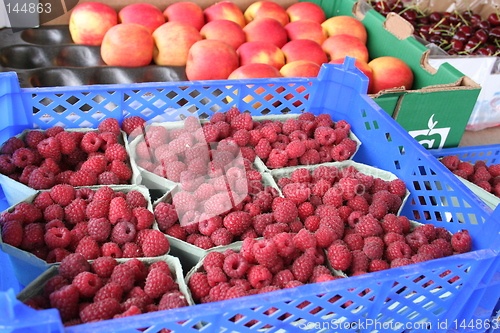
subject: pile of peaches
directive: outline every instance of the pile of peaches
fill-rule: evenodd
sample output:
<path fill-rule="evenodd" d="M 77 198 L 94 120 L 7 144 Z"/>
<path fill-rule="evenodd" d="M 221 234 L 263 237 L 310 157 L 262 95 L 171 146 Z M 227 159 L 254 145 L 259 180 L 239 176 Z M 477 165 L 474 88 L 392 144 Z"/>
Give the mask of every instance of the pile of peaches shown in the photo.
<path fill-rule="evenodd" d="M 138 67 L 153 64 L 165 66 L 185 66 L 186 76 L 189 81 L 282 77 L 316 77 L 323 63 L 342 63 L 347 55 L 356 58 L 356 65 L 369 79 L 369 94 L 396 87 L 412 88 L 413 74 L 409 66 L 398 58 L 388 57 L 370 58 L 366 45 L 367 33 L 362 22 L 351 16 L 336 16 L 327 19 L 321 7 L 311 2 L 298 2 L 286 8 L 272 1 L 254 1 L 244 11 L 231 1 L 220 1 L 204 9 L 194 2 L 182 1 L 168 5 L 164 11 L 149 3 L 134 3 L 117 10 L 104 3 L 88 2 L 77 5 L 71 13 L 69 27 L 72 39 L 77 44 L 100 45 L 102 61 L 111 66 Z"/>

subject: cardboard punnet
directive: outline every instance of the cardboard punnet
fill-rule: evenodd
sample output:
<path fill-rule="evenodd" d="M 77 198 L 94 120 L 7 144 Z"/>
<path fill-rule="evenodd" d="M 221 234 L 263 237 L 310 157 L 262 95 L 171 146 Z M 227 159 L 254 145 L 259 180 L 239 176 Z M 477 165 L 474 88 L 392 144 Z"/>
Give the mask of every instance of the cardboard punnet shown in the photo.
<path fill-rule="evenodd" d="M 460 141 L 481 88 L 479 85 L 449 64 L 444 64 L 436 70 L 429 65 L 427 59 L 429 50 L 412 36 L 412 27 L 395 13 L 387 20 L 364 1 L 348 0 L 308 0 L 321 6 L 328 17 L 342 15 L 348 15 L 355 16 L 362 20 L 368 32 L 368 40 L 367 44 L 371 58 L 382 56 L 395 56 L 409 64 L 414 73 L 415 79 L 413 90 L 396 89 L 385 91 L 371 97 L 406 130 L 418 141 L 427 148 L 456 147 Z M 112 1 L 97 0 L 108 4 L 118 10 L 131 3 L 139 2 L 138 0 Z M 69 23 L 70 11 L 56 20 L 48 21 L 47 25 L 63 25 Z M 152 0 L 148 2 L 164 10 L 168 5 L 178 1 L 170 0 L 164 1 Z M 244 9 L 254 1 L 250 0 L 233 0 L 240 8 Z M 287 7 L 302 0 L 275 0 L 275 2 Z M 216 0 L 195 1 L 204 9 L 217 2 Z M 91 0 L 82 0 L 86 2 Z"/>

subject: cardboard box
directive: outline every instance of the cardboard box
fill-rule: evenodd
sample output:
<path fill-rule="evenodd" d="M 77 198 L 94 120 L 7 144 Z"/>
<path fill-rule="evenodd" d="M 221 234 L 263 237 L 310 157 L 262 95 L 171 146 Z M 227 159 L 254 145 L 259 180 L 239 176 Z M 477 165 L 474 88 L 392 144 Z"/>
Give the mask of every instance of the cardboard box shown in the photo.
<path fill-rule="evenodd" d="M 436 70 L 429 65 L 427 61 L 429 50 L 412 37 L 412 28 L 409 23 L 397 15 L 393 15 L 386 21 L 384 17 L 370 7 L 365 1 L 345 0 L 308 0 L 321 6 L 328 17 L 340 15 L 348 15 L 355 16 L 362 20 L 368 32 L 368 40 L 367 45 L 372 58 L 382 56 L 395 56 L 407 62 L 414 72 L 415 80 L 413 89 L 407 91 L 399 89 L 385 91 L 371 97 L 405 129 L 426 148 L 457 147 L 460 141 L 481 88 L 479 85 L 449 64 L 444 64 Z M 97 0 L 108 4 L 118 10 L 131 3 L 138 2 L 138 0 L 114 1 Z M 47 25 L 62 24 L 68 24 L 71 10 L 64 15 L 46 23 Z M 163 10 L 170 4 L 178 1 L 170 0 L 164 1 L 156 0 L 148 1 Z M 255 1 L 249 0 L 232 0 L 243 9 Z M 276 2 L 286 7 L 302 0 L 276 0 Z M 195 2 L 205 9 L 217 0 L 205 0 Z M 42 22 L 45 18 L 39 17 Z"/>

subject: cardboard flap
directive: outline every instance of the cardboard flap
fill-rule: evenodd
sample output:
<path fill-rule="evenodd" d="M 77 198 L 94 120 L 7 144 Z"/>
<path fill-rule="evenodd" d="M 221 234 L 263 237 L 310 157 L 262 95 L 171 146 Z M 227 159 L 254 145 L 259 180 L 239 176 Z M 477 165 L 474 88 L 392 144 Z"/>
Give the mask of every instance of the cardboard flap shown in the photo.
<path fill-rule="evenodd" d="M 406 90 L 404 86 L 400 87 L 396 87 L 388 89 L 382 90 L 375 94 L 371 94 L 369 95 L 373 98 L 376 98 L 386 94 L 395 93 L 404 93 Z"/>
<path fill-rule="evenodd" d="M 396 13 L 392 12 L 387 15 L 385 22 L 383 23 L 383 27 L 394 35 L 397 39 L 403 40 L 413 35 L 414 31 L 414 27 L 406 20 Z"/>
<path fill-rule="evenodd" d="M 373 9 L 373 7 L 364 0 L 358 0 L 353 6 L 352 15 L 362 21 L 369 10 Z"/>
<path fill-rule="evenodd" d="M 423 53 L 421 58 L 420 61 L 420 66 L 430 73 L 430 74 L 434 74 L 438 71 L 436 69 L 429 64 L 429 56 L 431 51 L 429 50 L 428 50 Z"/>
<path fill-rule="evenodd" d="M 437 91 L 444 90 L 468 89 L 479 89 L 482 87 L 481 86 L 467 76 L 462 76 L 464 77 L 461 77 L 456 81 L 452 83 L 447 84 L 435 85 L 424 87 L 420 90 L 427 92 Z"/>

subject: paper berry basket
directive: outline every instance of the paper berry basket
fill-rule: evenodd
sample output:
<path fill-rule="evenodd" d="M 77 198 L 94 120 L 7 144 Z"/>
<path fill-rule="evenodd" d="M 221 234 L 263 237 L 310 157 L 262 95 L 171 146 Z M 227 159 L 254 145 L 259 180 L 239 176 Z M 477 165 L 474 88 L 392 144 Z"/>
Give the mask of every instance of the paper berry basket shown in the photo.
<path fill-rule="evenodd" d="M 148 332 L 157 332 L 164 328 L 177 332 L 191 332 L 228 330 L 242 332 L 270 331 L 317 332 L 327 329 L 349 332 L 370 331 L 419 332 L 430 326 L 434 332 L 463 331 L 471 328 L 460 324 L 473 318 L 488 320 L 500 294 L 497 282 L 500 222 L 498 208 L 494 212 L 413 139 L 366 95 L 368 81 L 354 66 L 354 60 L 349 58 L 341 65 L 324 64 L 318 78 L 257 79 L 253 80 L 141 84 L 20 89 L 13 73 L 2 74 L 2 90 L 0 104 L 5 114 L 5 126 L 0 132 L 0 142 L 30 126 L 45 128 L 61 123 L 73 127 L 95 127 L 101 117 L 114 117 L 120 120 L 129 115 L 141 115 L 149 120 L 161 114 L 169 106 L 186 106 L 189 111 L 206 118 L 216 111 L 225 111 L 234 106 L 257 115 L 309 112 L 315 114 L 330 113 L 333 120 L 346 119 L 362 143 L 353 160 L 391 172 L 406 183 L 410 193 L 401 213 L 412 220 L 444 227 L 451 232 L 467 229 L 475 242 L 471 252 L 416 264 L 343 279 L 230 300 L 64 328 L 54 313 L 32 312 L 14 299 L 12 290 L 0 294 L 0 307 L 6 310 L 1 318 L 0 326 L 14 331 L 23 319 L 29 317 L 33 325 L 32 332 L 87 332 L 92 331 L 131 332 L 146 328 Z M 76 110 L 81 117 L 77 122 L 68 122 L 66 117 Z M 298 306 L 304 302 L 309 302 L 308 307 Z M 1 290 L 7 290 L 10 286 L 4 285 Z M 484 326 L 475 325 L 483 332 Z"/>

